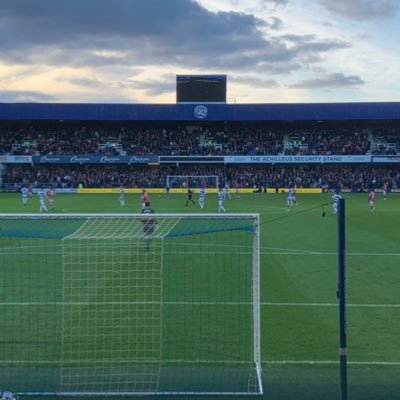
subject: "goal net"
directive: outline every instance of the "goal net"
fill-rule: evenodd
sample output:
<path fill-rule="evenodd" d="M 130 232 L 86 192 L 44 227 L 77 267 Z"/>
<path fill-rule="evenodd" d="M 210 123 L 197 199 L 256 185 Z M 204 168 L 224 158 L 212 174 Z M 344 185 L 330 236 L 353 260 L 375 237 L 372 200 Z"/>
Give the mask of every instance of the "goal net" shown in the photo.
<path fill-rule="evenodd" d="M 259 265 L 259 232 L 257 215 L 221 214 L 86 215 L 80 214 L 58 215 L 54 214 L 4 215 L 0 217 L 0 278 L 2 285 L 0 296 L 0 312 L 2 316 L 2 328 L 0 332 L 0 388 L 7 388 L 18 394 L 36 395 L 221 394 L 262 394 L 260 354 Z"/>
<path fill-rule="evenodd" d="M 212 188 L 219 189 L 219 177 L 215 175 L 203 175 L 205 176 L 197 175 L 168 175 L 166 178 L 166 188 L 181 188 L 185 189 L 190 187 L 191 188 Z"/>

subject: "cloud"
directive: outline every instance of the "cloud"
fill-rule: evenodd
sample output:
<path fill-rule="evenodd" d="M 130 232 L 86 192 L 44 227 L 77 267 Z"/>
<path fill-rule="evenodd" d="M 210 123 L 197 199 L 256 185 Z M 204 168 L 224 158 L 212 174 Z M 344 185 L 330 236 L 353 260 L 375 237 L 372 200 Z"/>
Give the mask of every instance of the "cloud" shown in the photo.
<path fill-rule="evenodd" d="M 61 77 L 57 78 L 57 81 L 62 82 L 67 82 L 74 85 L 81 87 L 85 87 L 97 89 L 102 89 L 107 88 L 107 84 L 95 78 L 81 76 L 83 77 L 74 77 L 70 78 L 66 77 Z"/>
<path fill-rule="evenodd" d="M 398 0 L 319 0 L 320 4 L 333 14 L 339 15 L 347 19 L 360 20 L 369 20 L 390 18 L 396 13 L 399 7 L 399 3 Z"/>
<path fill-rule="evenodd" d="M 319 78 L 307 80 L 302 81 L 296 84 L 290 85 L 291 88 L 319 88 L 340 87 L 344 87 L 360 85 L 365 84 L 365 83 L 359 76 L 355 75 L 349 75 L 347 76 L 342 73 L 330 73 L 332 74 L 327 74 Z"/>
<path fill-rule="evenodd" d="M 162 80 L 129 80 L 129 82 L 124 84 L 125 87 L 129 87 L 134 89 L 143 90 L 146 95 L 151 96 L 156 96 L 169 93 L 173 94 L 176 90 L 176 76 L 171 76 Z"/>
<path fill-rule="evenodd" d="M 261 4 L 263 7 L 272 5 L 273 6 L 275 7 L 287 5 L 289 0 L 261 0 Z"/>
<path fill-rule="evenodd" d="M 106 98 L 113 95 L 111 93 L 121 93 L 122 90 L 128 93 L 139 90 L 149 96 L 158 96 L 164 94 L 175 93 L 175 84 L 176 76 L 172 74 L 165 74 L 156 79 L 143 79 L 135 78 L 107 80 L 106 81 L 91 77 L 72 77 L 64 76 L 57 78 L 57 81 L 63 83 L 68 83 L 76 86 L 83 90 L 88 89 L 100 95 L 102 93 L 106 93 Z M 129 97 L 125 96 L 125 100 L 133 100 Z"/>
<path fill-rule="evenodd" d="M 271 88 L 280 87 L 279 83 L 275 80 L 271 79 L 263 79 L 257 78 L 250 76 L 234 76 L 230 75 L 228 79 L 228 86 L 230 82 L 234 83 L 241 84 L 245 85 L 249 87 L 260 88 Z"/>
<path fill-rule="evenodd" d="M 284 25 L 282 20 L 279 18 L 274 16 L 267 19 L 266 23 L 270 29 L 274 30 L 278 30 L 282 29 Z"/>
<path fill-rule="evenodd" d="M 0 90 L 0 102 L 52 102 L 60 100 L 56 96 L 48 94 L 42 92 L 32 91 L 5 90 Z"/>
<path fill-rule="evenodd" d="M 0 0 L 0 60 L 9 64 L 37 64 L 54 66 L 89 67 L 123 66 L 128 67 L 142 67 L 148 65 L 166 66 L 171 67 L 183 65 L 190 69 L 218 72 L 262 67 L 265 71 L 273 73 L 281 68 L 285 72 L 304 62 L 312 63 L 320 60 L 322 54 L 336 49 L 348 47 L 348 43 L 330 39 L 323 39 L 312 36 L 292 36 L 290 46 L 287 37 L 273 37 L 268 32 L 282 28 L 282 21 L 275 16 L 263 21 L 251 14 L 236 12 L 211 12 L 193 0 L 114 0 L 71 0 L 65 1 L 43 0 Z M 284 5 L 287 1 L 274 0 L 263 3 Z"/>

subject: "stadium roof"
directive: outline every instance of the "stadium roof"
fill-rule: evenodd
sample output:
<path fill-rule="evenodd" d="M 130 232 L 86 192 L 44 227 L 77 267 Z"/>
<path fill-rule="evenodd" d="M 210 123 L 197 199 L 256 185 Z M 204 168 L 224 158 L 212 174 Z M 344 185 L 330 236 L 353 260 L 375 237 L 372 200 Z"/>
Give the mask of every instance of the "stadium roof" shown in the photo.
<path fill-rule="evenodd" d="M 335 121 L 346 120 L 400 120 L 400 102 L 368 102 L 364 103 L 318 103 L 262 104 L 208 104 L 204 103 L 194 104 L 112 104 L 70 103 L 0 103 L 0 120 L 48 120 L 81 121 L 308 121 L 331 120 Z"/>

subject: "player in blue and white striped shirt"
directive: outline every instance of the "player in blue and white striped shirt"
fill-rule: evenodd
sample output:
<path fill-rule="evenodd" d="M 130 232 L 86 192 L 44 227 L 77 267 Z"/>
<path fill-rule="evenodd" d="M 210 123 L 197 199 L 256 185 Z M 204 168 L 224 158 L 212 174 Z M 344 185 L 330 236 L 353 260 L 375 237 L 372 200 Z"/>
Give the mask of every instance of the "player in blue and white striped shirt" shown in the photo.
<path fill-rule="evenodd" d="M 222 189 L 219 189 L 218 196 L 218 212 L 225 211 L 227 210 L 223 207 L 223 202 L 225 198 L 224 191 L 223 193 Z"/>
<path fill-rule="evenodd" d="M 45 203 L 47 196 L 46 191 L 42 188 L 38 193 L 38 195 L 40 203 L 40 207 L 39 212 L 45 211 L 47 212 L 48 210 Z"/>
<path fill-rule="evenodd" d="M 338 205 L 339 199 L 343 198 L 342 197 L 337 191 L 332 195 L 332 210 L 333 214 L 336 214 L 338 210 Z"/>
<path fill-rule="evenodd" d="M 201 209 L 205 208 L 204 207 L 205 199 L 206 195 L 206 191 L 205 188 L 201 188 L 199 192 L 199 204 Z"/>
<path fill-rule="evenodd" d="M 119 192 L 119 201 L 121 206 L 124 206 L 125 204 L 125 191 L 123 185 L 120 185 Z"/>
<path fill-rule="evenodd" d="M 294 205 L 293 198 L 293 190 L 291 187 L 288 189 L 287 198 L 287 205 L 288 207 L 292 207 Z"/>
<path fill-rule="evenodd" d="M 23 186 L 21 189 L 22 201 L 23 205 L 27 205 L 28 197 L 28 190 L 26 186 Z"/>

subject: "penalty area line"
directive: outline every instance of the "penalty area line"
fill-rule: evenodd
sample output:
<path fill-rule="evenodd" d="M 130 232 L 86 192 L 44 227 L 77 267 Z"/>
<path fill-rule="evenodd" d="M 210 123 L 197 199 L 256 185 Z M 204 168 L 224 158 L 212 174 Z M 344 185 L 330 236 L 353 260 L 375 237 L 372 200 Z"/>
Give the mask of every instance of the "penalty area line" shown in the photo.
<path fill-rule="evenodd" d="M 260 254 L 269 255 L 316 255 L 337 256 L 337 252 L 326 252 L 310 250 L 302 249 L 281 248 L 277 247 L 260 247 Z M 383 253 L 375 252 L 346 252 L 346 256 L 355 257 L 359 256 L 362 257 L 374 256 L 378 256 L 389 257 L 387 256 L 399 257 L 400 253 L 382 252 Z"/>
<path fill-rule="evenodd" d="M 338 307 L 338 303 L 308 303 L 286 302 L 261 302 L 260 304 L 263 306 L 268 306 L 289 307 Z M 349 303 L 345 306 L 355 308 L 400 308 L 400 304 L 392 303 L 393 304 L 388 304 L 354 303 Z"/>

